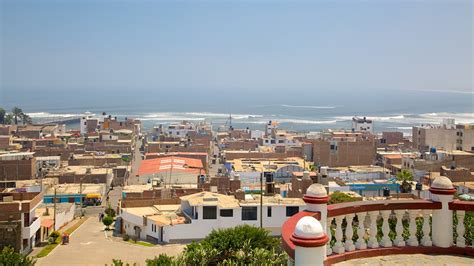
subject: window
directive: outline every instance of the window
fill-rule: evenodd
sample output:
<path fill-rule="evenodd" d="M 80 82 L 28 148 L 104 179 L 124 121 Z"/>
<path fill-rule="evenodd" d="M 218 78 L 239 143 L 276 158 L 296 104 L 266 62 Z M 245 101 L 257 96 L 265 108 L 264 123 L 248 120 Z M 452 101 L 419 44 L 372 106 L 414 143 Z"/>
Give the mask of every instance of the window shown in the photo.
<path fill-rule="evenodd" d="M 257 220 L 257 207 L 242 207 L 242 219 L 243 221 L 250 220 Z"/>
<path fill-rule="evenodd" d="M 337 150 L 337 146 L 335 144 L 331 144 L 330 146 L 330 150 Z"/>
<path fill-rule="evenodd" d="M 276 140 L 275 139 L 271 139 L 271 144 L 275 144 L 276 142 Z"/>
<path fill-rule="evenodd" d="M 217 207 L 215 206 L 203 206 L 203 219 L 216 219 L 217 217 Z"/>
<path fill-rule="evenodd" d="M 297 206 L 287 206 L 286 209 L 286 216 L 288 217 L 292 216 L 297 213 L 299 212 L 299 207 Z"/>
<path fill-rule="evenodd" d="M 220 212 L 220 216 L 223 217 L 233 217 L 233 210 L 231 209 L 221 209 Z"/>
<path fill-rule="evenodd" d="M 273 207 L 269 206 L 267 208 L 267 217 L 272 217 L 272 208 Z"/>

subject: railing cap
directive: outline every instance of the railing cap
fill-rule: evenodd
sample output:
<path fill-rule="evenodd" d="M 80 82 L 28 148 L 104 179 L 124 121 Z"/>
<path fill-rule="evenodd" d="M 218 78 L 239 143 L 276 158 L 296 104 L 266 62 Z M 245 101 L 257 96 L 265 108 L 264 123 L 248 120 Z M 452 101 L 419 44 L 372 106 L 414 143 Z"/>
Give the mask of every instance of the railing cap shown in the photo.
<path fill-rule="evenodd" d="M 438 176 L 433 182 L 430 187 L 430 191 L 432 194 L 447 195 L 451 195 L 455 193 L 456 191 L 450 179 L 444 176 Z"/>
<path fill-rule="evenodd" d="M 294 232 L 290 238 L 295 246 L 308 247 L 320 247 L 325 245 L 329 240 L 328 236 L 325 233 L 323 228 L 321 224 L 318 220 L 311 216 L 306 216 L 299 219 L 296 225 Z"/>
<path fill-rule="evenodd" d="M 306 194 L 307 196 L 312 197 L 325 197 L 327 196 L 327 192 L 325 188 L 322 184 L 316 183 L 314 183 L 307 189 Z"/>
<path fill-rule="evenodd" d="M 431 185 L 431 188 L 442 189 L 450 189 L 454 188 L 452 183 L 450 179 L 448 177 L 442 176 L 438 176 L 433 182 Z"/>

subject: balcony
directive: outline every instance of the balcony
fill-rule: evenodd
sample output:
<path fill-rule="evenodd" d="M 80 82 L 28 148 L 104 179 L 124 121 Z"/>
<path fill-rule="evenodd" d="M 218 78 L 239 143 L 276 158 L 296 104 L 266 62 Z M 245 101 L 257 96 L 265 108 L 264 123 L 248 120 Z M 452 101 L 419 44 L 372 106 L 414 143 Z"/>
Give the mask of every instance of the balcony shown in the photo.
<path fill-rule="evenodd" d="M 303 265 L 307 263 L 314 265 L 329 265 L 350 259 L 397 254 L 441 254 L 474 256 L 474 252 L 472 235 L 474 228 L 466 228 L 464 223 L 466 212 L 474 212 L 474 202 L 459 201 L 452 199 L 455 191 L 449 179 L 445 177 L 438 177 L 433 183 L 431 188 L 432 200 L 391 200 L 355 202 L 327 205 L 328 196 L 323 186 L 319 184 L 312 184 L 304 198 L 307 205 L 307 210 L 300 212 L 286 221 L 282 228 L 282 236 L 283 246 L 295 265 Z"/>
<path fill-rule="evenodd" d="M 23 239 L 28 239 L 35 235 L 36 233 L 40 228 L 41 222 L 39 217 L 35 217 L 33 221 L 31 222 L 29 226 L 27 226 L 23 227 L 22 236 Z"/>

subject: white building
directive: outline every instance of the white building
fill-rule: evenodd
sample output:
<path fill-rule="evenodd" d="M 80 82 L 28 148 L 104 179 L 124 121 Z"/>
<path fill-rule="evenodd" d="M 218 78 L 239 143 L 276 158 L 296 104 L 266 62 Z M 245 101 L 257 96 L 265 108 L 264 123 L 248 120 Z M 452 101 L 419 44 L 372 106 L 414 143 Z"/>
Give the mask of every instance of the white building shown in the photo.
<path fill-rule="evenodd" d="M 169 242 L 186 241 L 204 238 L 215 229 L 229 228 L 245 224 L 256 226 L 260 226 L 260 200 L 259 196 L 246 195 L 245 199 L 239 201 L 235 197 L 209 192 L 202 192 L 181 197 L 181 205 L 157 205 L 150 207 L 128 208 L 121 208 L 120 215 L 123 220 L 123 230 L 125 234 L 156 242 Z M 270 235 L 277 236 L 281 235 L 281 226 L 287 218 L 304 209 L 305 205 L 304 200 L 297 198 L 283 198 L 279 195 L 264 197 L 263 202 L 263 227 L 270 231 Z"/>
<path fill-rule="evenodd" d="M 182 123 L 178 124 L 174 124 L 168 125 L 166 129 L 164 129 L 164 134 L 165 132 L 168 136 L 181 138 L 185 138 L 189 131 L 193 131 L 197 129 L 196 128 L 195 125 L 189 122 L 183 121 Z"/>
<path fill-rule="evenodd" d="M 373 121 L 368 119 L 365 117 L 361 118 L 357 117 L 353 117 L 352 120 L 352 131 L 367 132 L 373 133 Z"/>

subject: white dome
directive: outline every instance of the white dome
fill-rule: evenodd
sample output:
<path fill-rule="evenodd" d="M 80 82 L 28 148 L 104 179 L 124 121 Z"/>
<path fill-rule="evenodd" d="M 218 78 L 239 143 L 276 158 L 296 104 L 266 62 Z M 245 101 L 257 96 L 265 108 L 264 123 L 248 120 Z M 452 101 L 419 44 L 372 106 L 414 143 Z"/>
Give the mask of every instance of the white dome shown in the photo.
<path fill-rule="evenodd" d="M 326 189 L 325 188 L 322 184 L 316 183 L 314 183 L 307 189 L 306 194 L 307 196 L 318 197 L 326 197 L 327 195 Z"/>
<path fill-rule="evenodd" d="M 444 176 L 440 176 L 436 178 L 431 185 L 432 188 L 445 189 L 452 189 L 454 188 L 450 179 Z"/>
<path fill-rule="evenodd" d="M 297 237 L 309 239 L 316 238 L 323 236 L 324 232 L 324 231 L 321 224 L 318 220 L 311 216 L 305 216 L 298 221 L 296 225 L 294 233 Z"/>

